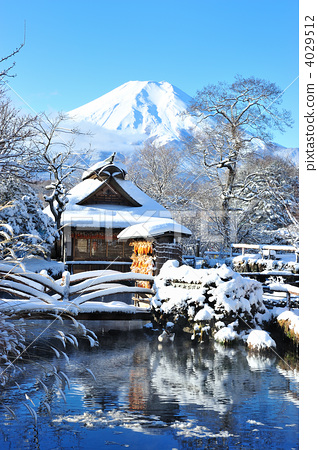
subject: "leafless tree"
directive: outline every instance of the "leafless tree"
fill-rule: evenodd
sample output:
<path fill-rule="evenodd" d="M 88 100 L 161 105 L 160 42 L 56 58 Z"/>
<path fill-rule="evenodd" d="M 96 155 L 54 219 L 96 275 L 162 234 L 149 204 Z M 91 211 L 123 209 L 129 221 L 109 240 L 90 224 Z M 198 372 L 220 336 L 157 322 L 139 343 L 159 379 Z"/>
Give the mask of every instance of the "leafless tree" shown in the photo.
<path fill-rule="evenodd" d="M 32 146 L 37 158 L 38 171 L 50 175 L 50 181 L 45 188 L 50 193 L 43 198 L 48 202 L 53 217 L 56 223 L 57 228 L 61 235 L 61 218 L 68 202 L 67 195 L 68 190 L 78 178 L 78 172 L 86 166 L 85 155 L 83 151 L 76 152 L 76 137 L 82 133 L 76 128 L 69 128 L 66 126 L 67 116 L 61 113 L 54 117 L 50 117 L 43 113 L 33 125 L 34 136 L 32 140 Z"/>
<path fill-rule="evenodd" d="M 6 79 L 15 76 L 10 73 L 15 64 L 11 59 L 22 49 L 23 43 L 7 56 L 0 58 L 0 177 L 5 178 L 8 174 L 13 175 L 19 178 L 29 179 L 34 168 L 32 154 L 29 144 L 34 132 L 32 126 L 36 118 L 30 115 L 21 114 L 21 112 L 13 106 L 11 101 L 7 95 L 6 88 Z"/>
<path fill-rule="evenodd" d="M 256 158 L 244 166 L 239 175 L 236 185 L 236 203 L 239 219 L 236 234 L 240 239 L 247 242 L 251 237 L 252 242 L 260 242 L 266 235 L 266 242 L 273 241 L 273 233 L 276 241 L 280 240 L 290 242 L 295 245 L 298 239 L 299 211 L 299 186 L 298 167 L 292 162 L 274 155 L 270 155 L 263 158 Z"/>
<path fill-rule="evenodd" d="M 198 92 L 192 104 L 188 110 L 188 114 L 195 116 L 205 125 L 205 129 L 194 137 L 188 145 L 191 163 L 195 166 L 199 166 L 203 173 L 212 183 L 216 183 L 219 189 L 220 205 L 219 229 L 222 230 L 224 247 L 228 248 L 231 241 L 231 222 L 230 218 L 233 207 L 233 201 L 238 194 L 237 179 L 240 161 L 255 152 L 255 143 L 261 141 L 270 147 L 272 137 L 271 132 L 274 128 L 284 132 L 286 127 L 291 126 L 292 122 L 289 112 L 279 108 L 283 92 L 273 83 L 253 77 L 246 78 L 237 75 L 233 84 L 221 83 L 210 85 Z"/>
<path fill-rule="evenodd" d="M 14 67 L 15 65 L 15 61 L 12 61 L 12 58 L 17 54 L 18 54 L 25 44 L 25 32 L 24 35 L 24 42 L 22 43 L 14 50 L 9 54 L 0 58 L 0 68 L 2 64 L 6 65 L 0 69 L 0 84 L 3 84 L 5 78 L 10 77 L 14 77 L 15 75 L 11 73 L 11 71 Z"/>
<path fill-rule="evenodd" d="M 183 164 L 181 151 L 171 145 L 158 145 L 154 143 L 146 143 L 142 148 L 135 151 L 130 157 L 126 158 L 125 163 L 127 165 L 129 177 L 138 187 L 167 208 L 184 207 L 188 202 L 192 188 L 192 184 L 189 174 Z"/>

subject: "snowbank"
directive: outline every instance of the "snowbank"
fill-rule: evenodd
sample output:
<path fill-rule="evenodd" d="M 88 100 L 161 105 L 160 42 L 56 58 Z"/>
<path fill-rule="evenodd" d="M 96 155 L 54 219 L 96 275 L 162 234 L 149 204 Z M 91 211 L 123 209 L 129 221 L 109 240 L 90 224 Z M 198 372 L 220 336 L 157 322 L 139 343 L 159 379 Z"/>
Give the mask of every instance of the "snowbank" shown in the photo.
<path fill-rule="evenodd" d="M 276 347 L 276 343 L 275 342 L 266 331 L 262 330 L 252 330 L 249 335 L 247 339 L 247 345 L 249 349 L 257 351 L 265 350 Z"/>
<path fill-rule="evenodd" d="M 1 320 L 2 314 L 10 314 L 14 313 L 17 317 L 21 315 L 25 317 L 40 313 L 54 315 L 65 313 L 69 313 L 73 316 L 83 313 L 113 313 L 134 314 L 147 311 L 149 309 L 131 305 L 118 301 L 107 302 L 95 301 L 91 301 L 84 303 L 79 306 L 72 302 L 66 301 L 60 301 L 53 304 L 47 304 L 35 299 L 33 301 L 20 299 L 22 300 L 1 300 L 0 309 L 1 309 L 0 316 L 0 326 L 1 328 Z M 0 328 L 0 348 L 1 346 L 1 339 L 2 337 Z M 0 358 L 1 356 L 1 350 L 0 352 Z"/>
<path fill-rule="evenodd" d="M 15 267 L 17 263 L 25 268 L 25 270 L 34 272 L 38 273 L 44 270 L 50 275 L 54 277 L 60 276 L 65 269 L 64 263 L 53 260 L 48 260 L 38 256 L 31 255 L 14 261 L 12 263 Z M 7 263 L 9 261 L 4 261 Z"/>
<path fill-rule="evenodd" d="M 234 324 L 230 324 L 226 327 L 224 327 L 215 333 L 214 338 L 217 341 L 221 343 L 226 343 L 234 341 L 238 339 L 238 333 L 232 328 L 234 328 Z"/>

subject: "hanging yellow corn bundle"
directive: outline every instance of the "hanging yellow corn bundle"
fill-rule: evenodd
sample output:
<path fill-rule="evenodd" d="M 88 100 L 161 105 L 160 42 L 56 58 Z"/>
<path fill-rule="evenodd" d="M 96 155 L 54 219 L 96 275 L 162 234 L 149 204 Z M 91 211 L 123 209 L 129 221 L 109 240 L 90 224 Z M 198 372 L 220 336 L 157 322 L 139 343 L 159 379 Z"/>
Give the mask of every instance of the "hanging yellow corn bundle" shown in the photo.
<path fill-rule="evenodd" d="M 131 246 L 133 246 L 133 248 L 135 255 L 151 255 L 153 254 L 153 250 L 152 243 L 148 241 L 134 241 L 129 244 Z"/>
<path fill-rule="evenodd" d="M 131 258 L 132 260 L 131 271 L 136 273 L 151 274 L 153 267 L 153 257 L 144 255 L 140 256 L 133 254 Z"/>
<path fill-rule="evenodd" d="M 153 275 L 154 261 L 153 254 L 153 250 L 152 243 L 148 241 L 132 241 L 129 245 L 133 247 L 134 252 L 131 257 L 132 260 L 131 271 L 135 273 L 139 273 Z M 140 287 L 151 288 L 151 283 L 147 281 L 140 281 L 136 284 Z"/>

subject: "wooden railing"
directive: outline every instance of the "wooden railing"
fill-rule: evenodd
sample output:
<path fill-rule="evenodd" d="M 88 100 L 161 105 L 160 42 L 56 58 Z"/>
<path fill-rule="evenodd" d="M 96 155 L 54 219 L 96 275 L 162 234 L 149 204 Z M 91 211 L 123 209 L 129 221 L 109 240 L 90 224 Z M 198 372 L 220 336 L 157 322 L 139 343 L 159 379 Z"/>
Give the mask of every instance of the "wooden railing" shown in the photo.
<path fill-rule="evenodd" d="M 73 306 L 77 306 L 91 300 L 95 300 L 101 297 L 121 293 L 155 294 L 152 289 L 138 287 L 136 282 L 134 286 L 128 286 L 122 283 L 137 281 L 153 281 L 153 276 L 128 272 L 123 273 L 111 270 L 98 270 L 78 273 L 73 275 L 65 271 L 61 279 L 55 280 L 44 273 L 36 273 L 25 270 L 21 267 L 7 264 L 0 264 L 0 297 L 2 292 L 9 294 L 15 299 L 38 300 L 47 304 L 58 307 L 61 302 L 71 302 Z"/>
<path fill-rule="evenodd" d="M 279 283 L 272 283 L 264 287 L 263 285 L 263 288 L 264 292 L 268 292 L 273 293 L 277 292 L 278 293 L 284 293 L 286 298 L 286 304 L 289 310 L 291 309 L 291 296 L 299 297 L 299 288 L 295 286 L 289 284 Z"/>
<path fill-rule="evenodd" d="M 297 247 L 290 245 L 278 245 L 256 244 L 248 244 L 238 243 L 236 244 L 231 244 L 231 257 L 232 255 L 232 250 L 235 249 L 241 249 L 242 251 L 242 255 L 246 254 L 245 253 L 245 250 L 252 249 L 256 250 L 264 256 L 270 257 L 271 256 L 275 255 L 277 251 L 288 252 L 294 252 L 295 254 L 296 262 L 300 261 L 299 260 L 299 250 Z"/>

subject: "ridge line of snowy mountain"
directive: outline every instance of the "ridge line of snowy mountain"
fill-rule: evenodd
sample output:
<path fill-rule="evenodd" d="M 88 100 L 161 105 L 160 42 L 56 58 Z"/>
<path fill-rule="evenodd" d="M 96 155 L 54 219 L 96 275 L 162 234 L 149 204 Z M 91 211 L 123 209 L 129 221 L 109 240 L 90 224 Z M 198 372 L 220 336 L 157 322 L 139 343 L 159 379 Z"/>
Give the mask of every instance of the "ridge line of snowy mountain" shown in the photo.
<path fill-rule="evenodd" d="M 195 121 L 191 118 L 185 118 L 181 115 L 187 108 L 192 98 L 181 90 L 167 82 L 143 81 L 130 81 L 94 100 L 67 113 L 77 121 L 88 121 L 105 129 L 112 130 L 123 131 L 134 134 L 143 134 L 149 138 L 161 138 L 163 143 L 173 140 L 178 140 L 185 134 L 189 133 L 192 128 L 196 126 Z"/>
<path fill-rule="evenodd" d="M 93 146 L 96 150 L 94 160 L 102 159 L 114 151 L 126 155 L 148 140 L 164 145 L 168 143 L 180 143 L 182 139 L 193 134 L 194 129 L 199 126 L 193 117 L 183 115 L 192 100 L 190 96 L 175 86 L 165 81 L 158 82 L 154 81 L 129 81 L 96 99 L 68 112 L 70 119 L 80 123 L 81 127 L 85 130 L 90 130 L 94 136 Z M 279 145 L 278 153 L 291 158 L 295 163 L 298 159 L 298 149 L 287 149 Z"/>

